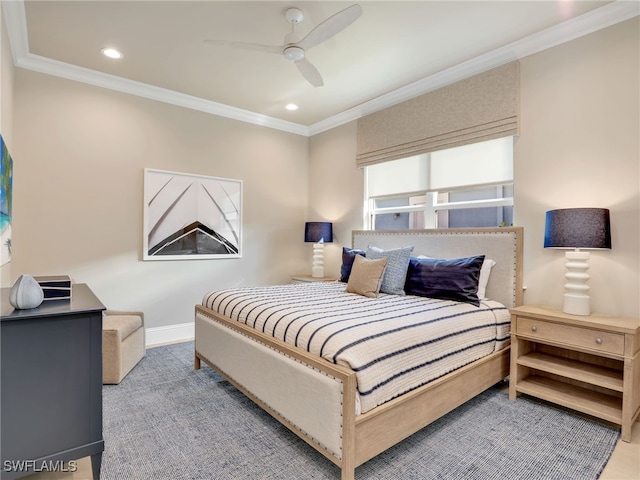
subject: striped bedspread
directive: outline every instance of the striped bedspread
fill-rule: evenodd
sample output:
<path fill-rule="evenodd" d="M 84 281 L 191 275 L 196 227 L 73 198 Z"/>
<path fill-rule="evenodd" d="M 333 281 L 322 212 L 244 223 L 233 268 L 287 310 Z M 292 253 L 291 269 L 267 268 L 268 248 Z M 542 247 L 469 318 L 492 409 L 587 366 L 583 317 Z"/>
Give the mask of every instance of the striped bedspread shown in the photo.
<path fill-rule="evenodd" d="M 348 367 L 356 372 L 359 396 L 359 413 L 363 413 L 395 397 L 429 382 L 508 345 L 510 319 L 508 309 L 498 302 L 486 300 L 478 307 L 468 304 L 413 296 L 381 295 L 376 299 L 345 293 L 345 284 L 338 282 L 319 282 L 260 287 L 242 288 L 212 291 L 204 296 L 202 305 L 288 343 L 304 349 L 331 362 Z"/>

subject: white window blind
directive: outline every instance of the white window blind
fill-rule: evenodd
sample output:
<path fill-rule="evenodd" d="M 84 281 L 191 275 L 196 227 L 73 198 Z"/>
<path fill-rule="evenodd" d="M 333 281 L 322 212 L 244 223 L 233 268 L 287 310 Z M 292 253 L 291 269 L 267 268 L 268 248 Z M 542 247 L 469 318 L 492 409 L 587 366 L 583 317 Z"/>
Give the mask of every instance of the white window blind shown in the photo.
<path fill-rule="evenodd" d="M 367 195 L 371 198 L 410 193 L 451 190 L 461 187 L 511 183 L 513 179 L 513 137 L 506 137 L 455 148 L 367 166 Z"/>
<path fill-rule="evenodd" d="M 375 197 L 394 195 L 400 193 L 426 191 L 428 188 L 428 155 L 420 155 L 383 163 L 367 167 L 368 196 Z"/>
<path fill-rule="evenodd" d="M 429 185 L 427 190 L 432 191 L 450 190 L 461 187 L 492 184 L 501 184 L 513 182 L 513 136 L 499 139 L 487 141 L 432 153 L 430 158 Z"/>

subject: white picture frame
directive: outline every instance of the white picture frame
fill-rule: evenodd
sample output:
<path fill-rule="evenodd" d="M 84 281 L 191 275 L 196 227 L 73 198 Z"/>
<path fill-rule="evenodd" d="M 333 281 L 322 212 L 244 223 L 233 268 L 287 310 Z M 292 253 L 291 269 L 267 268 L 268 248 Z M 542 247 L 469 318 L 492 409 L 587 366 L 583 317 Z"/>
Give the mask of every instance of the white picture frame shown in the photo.
<path fill-rule="evenodd" d="M 144 171 L 143 260 L 180 260 L 240 258 L 242 254 L 242 181 L 202 175 L 183 173 L 146 168 Z"/>

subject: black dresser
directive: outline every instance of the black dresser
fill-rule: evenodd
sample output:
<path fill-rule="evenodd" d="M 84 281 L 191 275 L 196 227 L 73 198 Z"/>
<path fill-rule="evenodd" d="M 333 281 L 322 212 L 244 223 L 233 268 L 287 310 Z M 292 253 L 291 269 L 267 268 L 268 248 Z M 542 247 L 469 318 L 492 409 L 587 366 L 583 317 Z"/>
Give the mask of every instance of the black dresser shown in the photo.
<path fill-rule="evenodd" d="M 15 310 L 9 303 L 9 288 L 2 288 L 1 304 L 0 359 L 1 373 L 0 412 L 1 438 L 0 449 L 2 460 L 0 477 L 5 480 L 21 477 L 29 474 L 58 468 L 69 469 L 67 462 L 91 455 L 93 477 L 98 480 L 104 444 L 102 429 L 102 312 L 106 309 L 86 284 L 73 284 L 71 300 L 44 301 L 37 309 Z"/>

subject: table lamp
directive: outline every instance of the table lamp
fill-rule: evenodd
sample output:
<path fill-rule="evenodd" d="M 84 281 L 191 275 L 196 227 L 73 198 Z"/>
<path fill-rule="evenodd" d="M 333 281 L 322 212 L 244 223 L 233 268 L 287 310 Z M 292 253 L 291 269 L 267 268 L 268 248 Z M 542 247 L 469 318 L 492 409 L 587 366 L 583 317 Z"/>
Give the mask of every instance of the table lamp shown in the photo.
<path fill-rule="evenodd" d="M 313 242 L 313 254 L 312 277 L 324 277 L 324 266 L 323 262 L 324 248 L 324 243 L 329 243 L 333 241 L 332 228 L 332 222 L 305 222 L 305 242 Z"/>
<path fill-rule="evenodd" d="M 611 249 L 610 217 L 608 209 L 596 208 L 568 208 L 548 211 L 546 217 L 544 247 L 569 250 L 565 253 L 567 270 L 563 308 L 563 312 L 576 315 L 590 315 L 590 298 L 588 294 L 590 287 L 586 284 L 590 277 L 587 272 L 590 253 L 582 250 L 601 249 Z"/>

